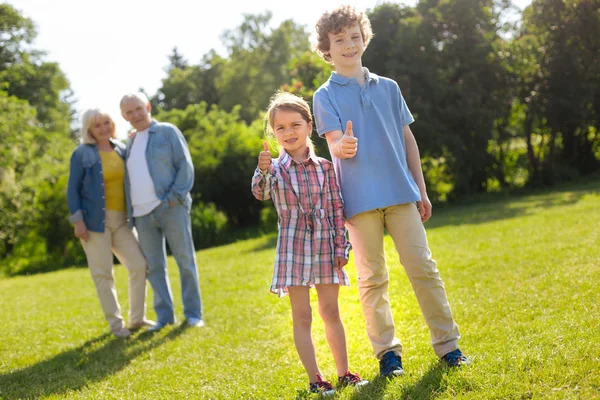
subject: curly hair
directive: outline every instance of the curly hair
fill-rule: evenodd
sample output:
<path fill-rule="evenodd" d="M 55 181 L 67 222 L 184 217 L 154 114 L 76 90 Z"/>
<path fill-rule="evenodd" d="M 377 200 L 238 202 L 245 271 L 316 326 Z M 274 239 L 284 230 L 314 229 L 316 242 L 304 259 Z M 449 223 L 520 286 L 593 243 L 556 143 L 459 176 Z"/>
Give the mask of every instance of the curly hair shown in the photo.
<path fill-rule="evenodd" d="M 342 5 L 330 12 L 323 13 L 316 24 L 317 39 L 316 52 L 326 61 L 331 64 L 331 56 L 327 53 L 330 49 L 329 33 L 336 34 L 340 33 L 344 28 L 351 27 L 358 22 L 365 48 L 374 36 L 370 21 L 365 13 L 356 11 L 355 7 L 348 5 Z"/>

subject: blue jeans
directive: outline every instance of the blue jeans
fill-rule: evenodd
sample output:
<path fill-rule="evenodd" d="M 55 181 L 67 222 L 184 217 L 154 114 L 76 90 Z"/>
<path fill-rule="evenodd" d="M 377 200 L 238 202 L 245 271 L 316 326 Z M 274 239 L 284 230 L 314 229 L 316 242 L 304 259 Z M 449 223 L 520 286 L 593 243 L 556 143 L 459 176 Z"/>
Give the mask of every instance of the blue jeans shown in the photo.
<path fill-rule="evenodd" d="M 154 291 L 154 306 L 159 324 L 175 323 L 174 309 L 171 290 L 167 270 L 167 264 L 165 238 L 179 268 L 182 292 L 182 300 L 186 319 L 195 318 L 202 319 L 202 307 L 195 251 L 192 236 L 189 206 L 178 203 L 173 207 L 165 200 L 149 214 L 139 217 L 135 217 L 135 224 L 138 234 L 140 246 L 148 262 L 148 272 L 147 277 Z"/>

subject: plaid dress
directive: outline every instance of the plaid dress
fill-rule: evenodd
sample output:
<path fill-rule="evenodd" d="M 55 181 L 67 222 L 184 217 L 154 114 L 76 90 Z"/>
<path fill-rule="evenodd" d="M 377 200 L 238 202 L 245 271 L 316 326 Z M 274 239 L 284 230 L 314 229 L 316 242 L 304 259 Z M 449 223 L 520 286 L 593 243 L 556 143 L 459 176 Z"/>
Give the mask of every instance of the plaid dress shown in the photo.
<path fill-rule="evenodd" d="M 257 167 L 252 180 L 252 193 L 259 200 L 272 199 L 277 211 L 279 228 L 273 277 L 270 291 L 281 296 L 286 295 L 288 286 L 313 286 L 317 284 L 334 284 L 349 285 L 349 279 L 344 269 L 337 271 L 334 266 L 334 256 L 348 257 L 351 247 L 346 238 L 343 214 L 343 203 L 332 162 L 316 156 L 309 150 L 306 159 L 302 162 L 295 162 L 283 149 L 279 158 L 273 160 L 270 170 L 263 174 Z"/>

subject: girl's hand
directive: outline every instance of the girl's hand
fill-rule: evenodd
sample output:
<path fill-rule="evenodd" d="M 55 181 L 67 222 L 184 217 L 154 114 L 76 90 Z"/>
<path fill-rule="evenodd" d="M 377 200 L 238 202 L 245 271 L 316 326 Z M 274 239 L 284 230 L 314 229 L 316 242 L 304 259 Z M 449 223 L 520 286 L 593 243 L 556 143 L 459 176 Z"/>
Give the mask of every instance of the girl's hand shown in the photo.
<path fill-rule="evenodd" d="M 87 228 L 84 222 L 85 221 L 79 221 L 75 223 L 74 228 L 74 233 L 76 237 L 81 239 L 87 242 L 89 237 Z"/>
<path fill-rule="evenodd" d="M 335 256 L 334 261 L 335 265 L 334 265 L 336 270 L 341 270 L 348 262 L 348 260 L 346 258 L 338 256 Z"/>
<path fill-rule="evenodd" d="M 258 167 L 262 172 L 266 172 L 270 166 L 272 162 L 272 157 L 268 147 L 268 143 L 265 141 L 263 144 L 263 148 L 264 150 L 259 154 L 258 161 Z"/>

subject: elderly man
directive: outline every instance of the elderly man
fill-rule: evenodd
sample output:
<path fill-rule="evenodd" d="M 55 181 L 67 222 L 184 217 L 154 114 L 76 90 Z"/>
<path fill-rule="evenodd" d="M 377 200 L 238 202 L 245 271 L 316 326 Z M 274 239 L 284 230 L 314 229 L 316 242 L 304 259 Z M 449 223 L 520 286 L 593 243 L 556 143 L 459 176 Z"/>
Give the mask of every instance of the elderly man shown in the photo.
<path fill-rule="evenodd" d="M 165 238 L 177 263 L 180 273 L 184 314 L 188 325 L 196 328 L 204 325 L 197 267 L 189 213 L 191 205 L 190 191 L 194 180 L 194 171 L 189 151 L 184 137 L 177 127 L 171 124 L 158 122 L 151 117 L 151 104 L 143 93 L 126 94 L 122 99 L 120 105 L 122 115 L 135 129 L 135 133 L 130 136 L 126 154 L 127 177 L 126 182 L 127 205 L 130 223 L 135 225 L 141 248 L 148 262 L 148 279 L 154 291 L 154 306 L 157 316 L 157 323 L 148 330 L 157 331 L 168 325 L 176 322 L 170 285 L 167 270 Z"/>

